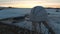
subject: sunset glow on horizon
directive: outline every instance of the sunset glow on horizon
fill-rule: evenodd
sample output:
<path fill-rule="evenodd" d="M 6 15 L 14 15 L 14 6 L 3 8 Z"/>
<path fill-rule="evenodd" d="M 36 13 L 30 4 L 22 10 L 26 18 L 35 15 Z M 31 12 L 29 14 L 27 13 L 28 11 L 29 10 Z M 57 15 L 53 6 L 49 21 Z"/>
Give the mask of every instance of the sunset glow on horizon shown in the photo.
<path fill-rule="evenodd" d="M 54 0 L 49 1 L 51 0 L 28 0 L 30 1 L 25 0 L 27 1 L 23 0 L 24 1 L 20 0 L 9 1 L 5 1 L 1 2 L 1 0 L 0 1 L 0 6 L 10 7 L 14 7 L 23 8 L 31 8 L 35 6 L 40 6 L 47 7 L 60 8 L 60 4 L 58 0 L 54 2 L 52 1 Z"/>

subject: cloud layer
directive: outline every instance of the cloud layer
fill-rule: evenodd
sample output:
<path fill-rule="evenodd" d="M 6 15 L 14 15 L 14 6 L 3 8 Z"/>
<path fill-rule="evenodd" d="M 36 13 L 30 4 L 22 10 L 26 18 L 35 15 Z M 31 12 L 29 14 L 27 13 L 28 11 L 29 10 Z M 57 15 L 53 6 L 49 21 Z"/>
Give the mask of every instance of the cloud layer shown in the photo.
<path fill-rule="evenodd" d="M 40 6 L 51 6 L 52 5 L 52 8 L 53 6 L 58 6 L 59 7 L 60 6 L 60 0 L 0 0 L 0 6 L 12 6 L 12 7 L 32 7 L 37 5 L 40 5 Z M 58 5 L 59 5 L 59 6 Z"/>
<path fill-rule="evenodd" d="M 15 2 L 26 1 L 37 1 L 49 3 L 60 3 L 60 0 L 0 0 L 0 3 L 11 2 Z"/>

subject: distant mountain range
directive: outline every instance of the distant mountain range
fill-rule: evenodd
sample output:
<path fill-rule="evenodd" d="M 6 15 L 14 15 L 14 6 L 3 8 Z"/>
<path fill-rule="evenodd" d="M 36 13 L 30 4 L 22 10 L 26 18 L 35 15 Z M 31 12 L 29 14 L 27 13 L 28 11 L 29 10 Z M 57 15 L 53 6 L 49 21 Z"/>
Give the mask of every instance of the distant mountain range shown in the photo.
<path fill-rule="evenodd" d="M 15 7 L 0 7 L 0 10 L 11 8 L 17 8 Z M 48 7 L 45 9 L 60 9 L 60 8 L 56 8 Z M 28 9 L 29 9 L 29 8 L 28 7 Z"/>
<path fill-rule="evenodd" d="M 1 8 L 13 8 L 11 7 L 0 7 Z"/>

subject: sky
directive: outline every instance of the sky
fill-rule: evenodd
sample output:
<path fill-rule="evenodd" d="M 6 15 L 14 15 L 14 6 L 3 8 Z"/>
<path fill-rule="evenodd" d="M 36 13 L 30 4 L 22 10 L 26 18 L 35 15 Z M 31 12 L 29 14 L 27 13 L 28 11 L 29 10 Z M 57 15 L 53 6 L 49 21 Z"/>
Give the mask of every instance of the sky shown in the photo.
<path fill-rule="evenodd" d="M 59 9 L 60 5 L 60 0 L 0 0 L 0 7 L 3 6 L 7 7 L 11 6 L 12 7 L 25 8 L 31 8 L 35 6 L 39 6 L 48 7 L 52 7 L 57 8 L 58 7 Z"/>

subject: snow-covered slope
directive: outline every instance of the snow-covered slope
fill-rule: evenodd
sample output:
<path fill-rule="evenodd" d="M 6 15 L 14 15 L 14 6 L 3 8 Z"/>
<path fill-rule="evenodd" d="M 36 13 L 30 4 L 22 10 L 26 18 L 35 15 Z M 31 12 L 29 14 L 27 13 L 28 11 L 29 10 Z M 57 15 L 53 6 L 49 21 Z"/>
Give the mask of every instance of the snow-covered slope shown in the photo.
<path fill-rule="evenodd" d="M 0 10 L 0 19 L 8 18 L 13 17 L 24 16 L 25 14 L 29 14 L 30 10 L 29 12 L 30 9 L 25 9 L 19 8 L 21 9 L 15 8 L 12 8 L 8 9 Z"/>
<path fill-rule="evenodd" d="M 25 14 L 29 14 L 31 10 L 29 7 L 29 9 L 25 8 L 11 8 L 13 9 L 9 9 L 1 10 L 0 13 L 0 19 L 8 18 L 13 17 L 24 16 Z M 60 34 L 60 11 L 58 12 L 56 12 L 56 9 L 46 9 L 48 14 L 49 12 L 50 14 L 48 16 L 48 20 L 49 18 L 48 23 L 50 26 L 51 27 L 52 27 L 56 34 Z M 11 23 L 14 25 L 21 27 L 26 28 L 31 30 L 32 28 L 31 21 L 21 21 L 23 22 L 15 23 Z M 47 31 L 48 31 L 42 23 L 42 29 L 43 33 L 49 34 L 48 33 Z M 38 27 L 38 29 L 39 29 L 39 28 Z"/>

